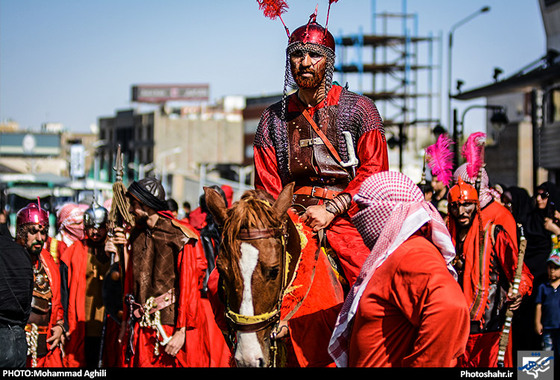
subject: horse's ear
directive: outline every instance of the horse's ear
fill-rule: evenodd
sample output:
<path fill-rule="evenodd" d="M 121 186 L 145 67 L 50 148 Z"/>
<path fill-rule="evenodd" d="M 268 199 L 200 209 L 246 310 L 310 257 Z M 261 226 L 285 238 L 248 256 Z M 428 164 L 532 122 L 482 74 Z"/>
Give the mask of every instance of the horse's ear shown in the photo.
<path fill-rule="evenodd" d="M 276 201 L 275 202 L 273 207 L 277 216 L 279 217 L 283 215 L 291 207 L 293 200 L 293 193 L 295 182 L 292 182 L 283 188 Z"/>
<path fill-rule="evenodd" d="M 218 225 L 223 225 L 225 221 L 227 213 L 227 207 L 222 196 L 214 189 L 209 187 L 203 187 L 207 207 L 216 221 Z"/>

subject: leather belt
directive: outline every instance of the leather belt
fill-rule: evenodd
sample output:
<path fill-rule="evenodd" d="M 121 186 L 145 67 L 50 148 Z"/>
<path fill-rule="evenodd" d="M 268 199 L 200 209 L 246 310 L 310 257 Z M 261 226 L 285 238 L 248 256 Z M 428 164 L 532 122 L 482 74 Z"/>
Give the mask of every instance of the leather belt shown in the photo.
<path fill-rule="evenodd" d="M 37 326 L 37 333 L 40 334 L 47 334 L 48 332 L 48 326 Z M 33 326 L 31 324 L 27 324 L 24 329 L 26 332 L 30 332 L 33 330 Z"/>
<path fill-rule="evenodd" d="M 155 298 L 153 303 L 154 307 L 146 311 L 144 307 L 136 303 L 134 303 L 135 308 L 133 312 L 135 318 L 141 318 L 143 314 L 147 312 L 150 314 L 152 314 L 169 306 L 175 302 L 175 298 L 174 289 L 170 289 L 170 290 L 163 294 Z"/>
<path fill-rule="evenodd" d="M 327 199 L 332 199 L 336 197 L 340 192 L 340 191 L 328 189 L 328 188 L 313 186 L 302 186 L 295 190 L 294 193 L 296 195 L 303 195 L 320 198 Z"/>

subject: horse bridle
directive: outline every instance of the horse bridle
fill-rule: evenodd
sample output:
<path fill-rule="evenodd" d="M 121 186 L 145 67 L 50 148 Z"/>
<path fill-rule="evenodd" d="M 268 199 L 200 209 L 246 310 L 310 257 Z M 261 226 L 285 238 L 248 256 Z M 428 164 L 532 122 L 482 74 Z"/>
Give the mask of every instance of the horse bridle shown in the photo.
<path fill-rule="evenodd" d="M 282 284 L 277 295 L 277 302 L 274 310 L 256 315 L 243 315 L 232 311 L 226 297 L 226 310 L 225 314 L 229 326 L 232 330 L 244 332 L 257 332 L 273 325 L 273 331 L 270 338 L 272 342 L 270 348 L 271 353 L 270 362 L 274 367 L 277 359 L 277 349 L 275 336 L 280 320 L 282 301 L 284 292 L 289 283 L 288 278 L 288 256 L 287 249 L 288 229 L 287 225 L 289 218 L 287 218 L 280 227 L 261 229 L 241 229 L 236 238 L 242 241 L 250 241 L 263 239 L 280 238 L 282 248 L 281 257 L 283 265 L 281 274 L 282 278 Z M 230 336 L 232 344 L 236 344 Z"/>
<path fill-rule="evenodd" d="M 241 229 L 236 238 L 242 241 L 249 241 L 273 238 L 280 238 L 282 249 L 282 285 L 277 296 L 278 298 L 277 304 L 275 309 L 269 312 L 256 315 L 245 315 L 239 314 L 231 310 L 228 304 L 226 308 L 226 316 L 230 324 L 237 330 L 245 332 L 257 332 L 271 325 L 279 320 L 283 293 L 287 284 L 287 277 L 288 271 L 286 270 L 287 264 L 287 226 L 285 221 L 281 227 L 262 229 Z"/>

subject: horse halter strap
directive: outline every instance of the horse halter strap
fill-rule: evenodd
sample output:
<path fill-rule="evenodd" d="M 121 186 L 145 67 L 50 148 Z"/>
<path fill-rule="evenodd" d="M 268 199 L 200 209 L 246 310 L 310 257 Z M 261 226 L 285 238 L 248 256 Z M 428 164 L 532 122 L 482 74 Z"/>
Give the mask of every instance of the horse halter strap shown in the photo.
<path fill-rule="evenodd" d="M 282 226 L 277 228 L 257 229 L 242 229 L 237 236 L 238 240 L 246 241 L 273 238 L 280 238 L 282 246 L 282 259 L 284 264 L 282 268 L 282 284 L 278 296 L 278 302 L 276 308 L 269 312 L 252 316 L 248 315 L 242 315 L 234 312 L 228 307 L 226 312 L 226 316 L 229 320 L 239 331 L 248 332 L 253 332 L 260 331 L 279 320 L 283 293 L 287 283 L 287 229 L 286 221 Z"/>

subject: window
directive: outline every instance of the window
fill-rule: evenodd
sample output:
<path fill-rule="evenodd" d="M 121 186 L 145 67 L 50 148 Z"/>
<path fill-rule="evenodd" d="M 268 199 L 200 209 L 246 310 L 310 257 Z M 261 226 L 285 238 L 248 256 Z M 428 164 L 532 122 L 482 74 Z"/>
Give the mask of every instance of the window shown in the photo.
<path fill-rule="evenodd" d="M 560 88 L 555 88 L 549 91 L 549 102 L 548 121 L 549 123 L 560 122 Z"/>

